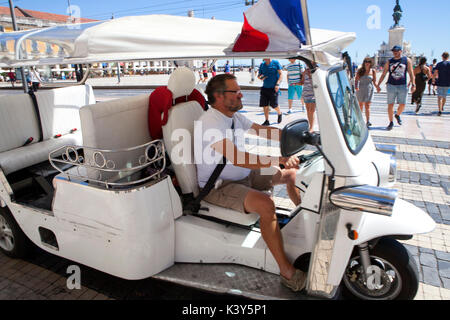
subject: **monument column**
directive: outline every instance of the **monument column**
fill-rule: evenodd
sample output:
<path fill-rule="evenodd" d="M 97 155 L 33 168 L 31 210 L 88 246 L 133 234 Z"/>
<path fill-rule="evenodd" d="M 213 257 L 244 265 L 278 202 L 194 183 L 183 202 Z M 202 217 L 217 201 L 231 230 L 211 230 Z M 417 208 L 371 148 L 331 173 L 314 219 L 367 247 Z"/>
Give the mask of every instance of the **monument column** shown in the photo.
<path fill-rule="evenodd" d="M 405 31 L 405 27 L 395 26 L 389 29 L 389 50 L 391 50 L 393 46 L 397 45 L 401 47 L 403 47 L 403 35 Z"/>

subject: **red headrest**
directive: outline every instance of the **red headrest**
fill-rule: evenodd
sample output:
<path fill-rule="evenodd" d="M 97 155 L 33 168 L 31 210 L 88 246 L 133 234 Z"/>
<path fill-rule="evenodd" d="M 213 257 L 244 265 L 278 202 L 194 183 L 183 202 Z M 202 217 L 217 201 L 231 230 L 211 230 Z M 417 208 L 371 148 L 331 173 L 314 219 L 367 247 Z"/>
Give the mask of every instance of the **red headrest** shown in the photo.
<path fill-rule="evenodd" d="M 168 111 L 173 105 L 172 93 L 166 86 L 162 86 L 155 89 L 150 95 L 149 100 L 148 121 L 150 136 L 154 139 L 162 139 L 162 127 L 167 123 L 168 119 Z M 175 100 L 175 104 L 176 104 L 188 101 L 197 101 L 204 110 L 206 110 L 206 101 L 204 97 L 198 90 L 194 89 L 191 94 L 187 97 L 180 97 Z M 162 113 L 163 115 L 162 120 L 161 117 Z"/>

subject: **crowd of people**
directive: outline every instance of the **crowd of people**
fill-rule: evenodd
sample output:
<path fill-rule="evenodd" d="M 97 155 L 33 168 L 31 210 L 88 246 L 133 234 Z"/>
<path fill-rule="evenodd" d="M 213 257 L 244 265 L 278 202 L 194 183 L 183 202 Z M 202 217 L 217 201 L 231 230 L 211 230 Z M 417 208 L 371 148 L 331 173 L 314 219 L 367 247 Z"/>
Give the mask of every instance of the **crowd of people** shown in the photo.
<path fill-rule="evenodd" d="M 371 127 L 370 116 L 370 108 L 375 90 L 379 93 L 384 79 L 388 76 L 386 85 L 388 122 L 387 131 L 392 130 L 395 118 L 398 125 L 402 125 L 401 116 L 406 107 L 408 91 L 411 91 L 411 104 L 415 105 L 415 114 L 419 112 L 422 106 L 422 99 L 428 84 L 428 94 L 437 94 L 438 116 L 442 115 L 450 85 L 450 65 L 448 52 L 442 53 L 442 61 L 438 63 L 435 58 L 432 64 L 428 66 L 426 57 L 421 57 L 417 65 L 413 66 L 411 59 L 403 55 L 401 46 L 394 46 L 392 50 L 393 56 L 384 66 L 380 77 L 377 81 L 377 71 L 371 58 L 365 58 L 361 66 L 352 65 L 352 70 L 355 75 L 354 82 L 356 94 L 360 109 L 365 115 L 367 127 Z M 290 63 L 286 66 L 288 89 L 288 114 L 292 113 L 293 102 L 296 95 L 302 106 L 305 104 L 311 131 L 314 125 L 316 106 L 311 74 L 311 70 L 294 58 L 289 58 Z M 265 121 L 261 125 L 269 126 L 269 107 L 273 108 L 278 114 L 278 123 L 282 122 L 282 115 L 278 103 L 279 89 L 282 78 L 282 67 L 277 60 L 265 59 L 259 68 L 258 77 L 263 83 L 260 92 L 260 106 L 264 108 Z M 394 104 L 398 104 L 397 109 L 394 113 Z"/>

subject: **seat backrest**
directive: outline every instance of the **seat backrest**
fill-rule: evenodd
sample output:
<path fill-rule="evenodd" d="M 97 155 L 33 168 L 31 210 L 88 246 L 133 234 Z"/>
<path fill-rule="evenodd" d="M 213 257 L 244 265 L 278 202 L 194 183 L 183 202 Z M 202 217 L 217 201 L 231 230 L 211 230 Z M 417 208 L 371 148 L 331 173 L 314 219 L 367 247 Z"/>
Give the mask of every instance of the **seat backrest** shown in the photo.
<path fill-rule="evenodd" d="M 32 136 L 34 144 L 39 140 L 40 133 L 39 130 L 39 125 L 32 101 L 29 95 L 24 93 L 24 94 L 5 95 L 1 97 L 0 102 L 0 152 L 11 150 L 17 148 L 22 147 L 27 140 Z"/>
<path fill-rule="evenodd" d="M 4 95 L 0 101 L 0 152 L 6 151 L 21 147 L 31 136 L 33 139 L 33 144 L 39 142 L 40 133 L 39 126 L 39 121 L 41 122 L 43 133 L 43 140 L 48 140 L 52 138 L 57 134 L 67 134 L 73 129 L 80 130 L 79 109 L 83 106 L 95 102 L 94 94 L 91 85 L 84 85 L 80 86 L 74 86 L 49 90 L 45 90 L 35 93 L 39 109 L 40 119 L 38 119 L 31 97 L 27 94 Z"/>
<path fill-rule="evenodd" d="M 43 139 L 46 140 L 51 138 L 58 134 L 65 134 L 74 129 L 80 130 L 80 122 L 79 109 L 84 106 L 95 103 L 95 99 L 92 86 L 88 85 L 76 85 L 78 86 L 73 86 L 51 90 L 43 90 L 35 93 L 39 108 L 43 131 Z"/>
<path fill-rule="evenodd" d="M 200 104 L 196 101 L 189 101 L 176 104 L 170 109 L 167 123 L 162 127 L 164 144 L 172 162 L 172 166 L 183 194 L 193 193 L 196 197 L 198 194 L 198 186 L 193 144 L 194 134 L 194 122 L 200 118 L 204 111 Z M 193 90 L 195 85 L 195 76 L 192 70 L 182 67 L 175 70 L 170 76 L 167 88 L 172 92 L 173 100 L 183 96 L 189 96 Z"/>
<path fill-rule="evenodd" d="M 112 150 L 130 148 L 148 143 L 151 139 L 148 128 L 148 104 L 149 94 L 142 95 L 112 100 L 86 106 L 80 109 L 80 115 L 83 140 L 84 146 L 97 149 Z M 112 160 L 115 164 L 115 168 L 124 168 L 131 165 L 136 165 L 142 150 L 136 150 L 136 154 L 132 153 L 119 153 L 109 154 L 107 160 Z M 92 159 L 92 154 L 84 154 L 87 159 Z M 88 176 L 94 179 L 96 178 L 91 171 Z"/>

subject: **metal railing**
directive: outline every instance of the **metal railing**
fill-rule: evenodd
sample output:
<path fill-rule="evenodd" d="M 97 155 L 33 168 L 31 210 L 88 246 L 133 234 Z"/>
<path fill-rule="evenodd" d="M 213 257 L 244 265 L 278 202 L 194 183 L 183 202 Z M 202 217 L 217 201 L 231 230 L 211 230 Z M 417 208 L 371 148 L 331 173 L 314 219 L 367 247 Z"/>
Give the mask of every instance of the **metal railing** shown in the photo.
<path fill-rule="evenodd" d="M 71 145 L 61 147 L 49 153 L 49 158 L 50 164 L 61 173 L 71 179 L 97 183 L 108 189 L 114 186 L 120 186 L 118 187 L 137 185 L 152 179 L 160 179 L 166 165 L 164 142 L 158 139 L 136 147 L 112 150 L 105 150 Z M 71 165 L 72 169 L 64 170 L 57 166 L 57 163 Z M 141 175 L 132 176 L 140 171 Z"/>

